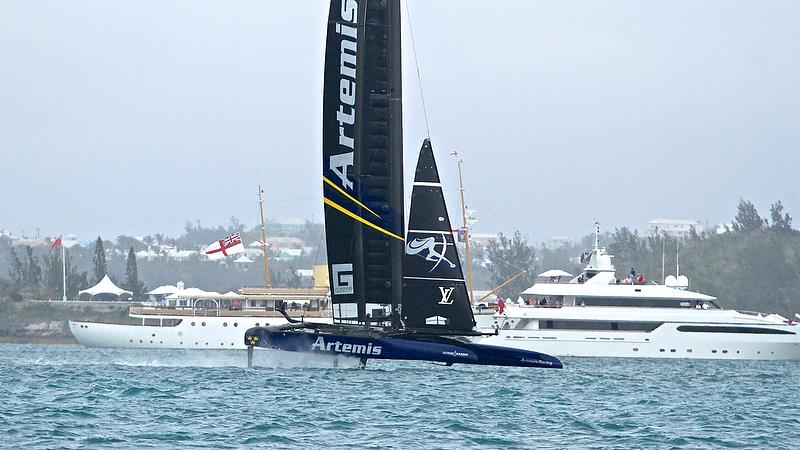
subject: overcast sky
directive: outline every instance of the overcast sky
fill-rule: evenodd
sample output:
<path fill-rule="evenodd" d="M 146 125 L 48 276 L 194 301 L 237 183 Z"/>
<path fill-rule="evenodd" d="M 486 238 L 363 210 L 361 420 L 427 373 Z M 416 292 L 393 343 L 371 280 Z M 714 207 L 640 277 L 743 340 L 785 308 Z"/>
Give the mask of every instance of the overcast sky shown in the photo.
<path fill-rule="evenodd" d="M 766 217 L 770 203 L 780 199 L 800 225 L 800 2 L 796 1 L 584 1 L 408 0 L 431 134 L 455 224 L 459 221 L 455 192 L 455 161 L 446 155 L 455 148 L 463 155 L 467 202 L 477 213 L 476 233 L 521 230 L 534 242 L 556 235 L 575 238 L 591 233 L 595 218 L 606 231 L 622 225 L 643 226 L 656 216 L 719 223 L 733 218 L 739 198 L 751 200 Z M 180 234 L 187 219 L 209 225 L 227 224 L 232 215 L 251 225 L 257 221 L 256 182 L 264 184 L 268 218 L 298 217 L 321 220 L 321 100 L 326 1 L 1 1 L 0 6 L 0 229 L 32 235 L 39 226 L 43 235 L 76 234 L 82 239 L 158 233 Z M 404 25 L 404 111 L 407 178 L 411 176 L 425 127 L 407 19 Z"/>

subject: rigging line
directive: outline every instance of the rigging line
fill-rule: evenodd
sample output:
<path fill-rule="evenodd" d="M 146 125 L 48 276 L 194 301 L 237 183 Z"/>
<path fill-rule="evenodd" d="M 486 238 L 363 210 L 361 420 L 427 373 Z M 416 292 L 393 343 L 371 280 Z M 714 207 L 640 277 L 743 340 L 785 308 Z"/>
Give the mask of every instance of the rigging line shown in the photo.
<path fill-rule="evenodd" d="M 319 261 L 319 257 L 321 246 L 322 240 L 325 235 L 325 230 L 323 225 L 322 229 L 316 250 L 316 254 L 315 256 L 314 263 L 315 267 L 317 265 Z"/>
<path fill-rule="evenodd" d="M 424 118 L 427 138 L 430 140 L 430 132 L 427 111 L 423 91 L 419 66 L 413 31 L 410 14 L 409 5 L 409 0 L 405 0 L 405 4 L 407 17 L 407 21 L 409 26 L 409 33 L 411 40 L 416 72 L 417 73 L 418 83 Z"/>

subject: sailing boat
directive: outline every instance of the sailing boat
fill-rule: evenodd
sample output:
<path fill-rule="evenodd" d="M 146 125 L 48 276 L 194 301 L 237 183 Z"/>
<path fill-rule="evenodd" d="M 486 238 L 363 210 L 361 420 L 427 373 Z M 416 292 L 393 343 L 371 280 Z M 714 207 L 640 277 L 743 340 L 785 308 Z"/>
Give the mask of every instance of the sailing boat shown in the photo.
<path fill-rule="evenodd" d="M 248 349 L 248 363 L 252 364 L 253 347 L 356 357 L 364 368 L 368 359 L 422 360 L 431 362 L 561 368 L 559 359 L 540 353 L 472 343 L 468 338 L 481 335 L 474 330 L 475 324 L 430 141 L 425 140 L 420 151 L 412 193 L 408 230 L 405 234 L 404 217 L 400 27 L 400 0 L 368 1 L 332 0 L 328 20 L 323 99 L 323 182 L 327 252 L 333 314 L 333 324 L 309 322 L 285 316 L 290 323 L 276 327 L 258 327 L 247 329 L 244 339 Z"/>

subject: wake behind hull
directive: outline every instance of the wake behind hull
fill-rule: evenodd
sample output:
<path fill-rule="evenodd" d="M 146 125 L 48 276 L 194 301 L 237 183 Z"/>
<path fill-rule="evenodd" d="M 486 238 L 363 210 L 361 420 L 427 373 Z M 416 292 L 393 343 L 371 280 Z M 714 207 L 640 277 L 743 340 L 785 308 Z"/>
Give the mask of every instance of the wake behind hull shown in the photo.
<path fill-rule="evenodd" d="M 467 364 L 551 368 L 562 368 L 561 360 L 539 352 L 463 342 L 450 338 L 423 337 L 409 338 L 387 336 L 375 333 L 349 334 L 338 334 L 303 331 L 276 331 L 261 327 L 248 329 L 245 335 L 245 345 L 295 352 L 305 352 L 314 354 L 339 355 L 365 359 L 418 360 L 452 364 Z"/>

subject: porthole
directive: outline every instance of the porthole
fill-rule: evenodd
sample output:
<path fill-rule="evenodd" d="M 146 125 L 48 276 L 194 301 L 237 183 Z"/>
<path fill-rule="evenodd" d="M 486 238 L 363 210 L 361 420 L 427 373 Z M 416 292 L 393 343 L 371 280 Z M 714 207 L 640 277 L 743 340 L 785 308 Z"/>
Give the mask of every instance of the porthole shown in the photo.
<path fill-rule="evenodd" d="M 196 347 L 198 345 L 200 344 L 197 342 L 195 342 Z"/>
<path fill-rule="evenodd" d="M 637 348 L 633 348 L 633 350 L 634 352 L 638 352 L 640 350 Z"/>
<path fill-rule="evenodd" d="M 196 322 L 191 322 L 191 326 L 195 326 L 196 324 Z"/>
<path fill-rule="evenodd" d="M 724 354 L 727 354 L 728 352 L 728 350 L 722 350 L 723 355 Z"/>
<path fill-rule="evenodd" d="M 717 353 L 717 350 L 712 350 L 712 353 Z"/>
<path fill-rule="evenodd" d="M 224 342 L 220 342 L 222 343 L 219 345 L 224 346 Z"/>
<path fill-rule="evenodd" d="M 130 343 L 133 343 L 133 341 L 131 338 Z"/>
<path fill-rule="evenodd" d="M 238 327 L 238 323 L 235 322 L 234 325 L 234 327 Z"/>
<path fill-rule="evenodd" d="M 208 346 L 208 342 L 206 342 L 205 345 Z"/>
<path fill-rule="evenodd" d="M 180 341 L 180 345 L 183 345 L 183 341 Z"/>
<path fill-rule="evenodd" d="M 163 344 L 163 341 L 160 341 L 160 344 Z"/>
<path fill-rule="evenodd" d="M 675 353 L 676 351 L 676 349 L 670 349 L 671 354 L 672 353 Z"/>
<path fill-rule="evenodd" d="M 143 341 L 141 340 L 139 340 L 139 343 L 143 343 Z"/>
<path fill-rule="evenodd" d="M 152 337 L 155 337 L 156 336 L 154 332 L 152 335 Z"/>
<path fill-rule="evenodd" d="M 255 326 L 258 327 L 259 325 L 259 323 L 255 323 Z"/>
<path fill-rule="evenodd" d="M 232 342 L 229 344 L 232 346 L 234 346 L 234 343 Z"/>
<path fill-rule="evenodd" d="M 153 340 L 150 340 L 150 344 L 153 344 Z"/>
<path fill-rule="evenodd" d="M 738 354 L 740 354 L 740 351 L 738 350 L 735 352 Z"/>
<path fill-rule="evenodd" d="M 665 349 L 661 348 L 663 349 L 659 349 L 660 352 L 665 352 Z"/>
<path fill-rule="evenodd" d="M 223 325 L 223 327 L 227 327 L 228 326 L 227 322 L 224 322 Z"/>
<path fill-rule="evenodd" d="M 694 350 L 690 349 L 685 350 L 688 352 L 686 353 L 692 353 L 692 351 Z"/>
<path fill-rule="evenodd" d="M 206 323 L 205 322 L 201 322 L 201 326 L 205 327 L 206 325 Z"/>

